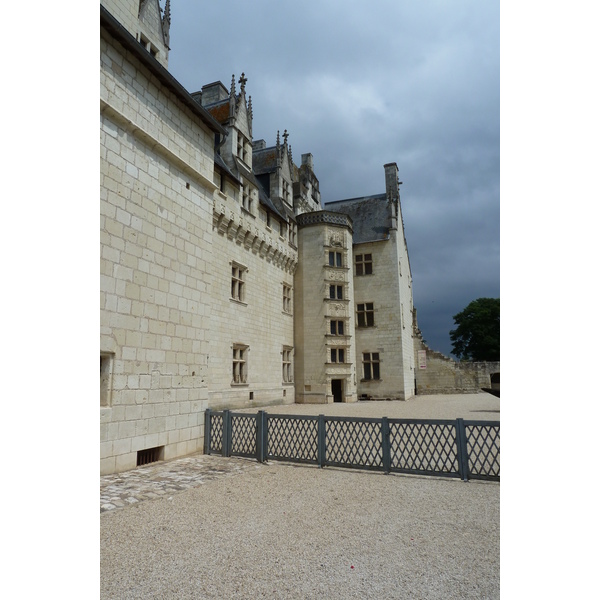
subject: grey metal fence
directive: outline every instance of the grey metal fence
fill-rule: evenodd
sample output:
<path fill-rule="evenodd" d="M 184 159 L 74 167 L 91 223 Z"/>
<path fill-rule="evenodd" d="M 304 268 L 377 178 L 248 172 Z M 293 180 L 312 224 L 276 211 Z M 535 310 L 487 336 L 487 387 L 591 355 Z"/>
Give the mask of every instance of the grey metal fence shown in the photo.
<path fill-rule="evenodd" d="M 464 480 L 475 479 L 500 480 L 500 421 L 397 419 L 269 414 L 262 410 L 254 414 L 209 410 L 205 411 L 205 454 L 220 454 L 224 456 L 254 457 L 260 462 L 275 460 L 316 464 L 321 467 L 335 466 L 414 474 L 458 477 Z"/>

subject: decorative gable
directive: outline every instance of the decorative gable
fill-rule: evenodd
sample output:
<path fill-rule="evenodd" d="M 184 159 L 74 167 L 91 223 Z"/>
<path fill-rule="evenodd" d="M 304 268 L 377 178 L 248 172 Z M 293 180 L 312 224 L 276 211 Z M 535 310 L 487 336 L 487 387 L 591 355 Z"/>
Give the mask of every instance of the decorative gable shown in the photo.
<path fill-rule="evenodd" d="M 168 50 L 170 22 L 170 1 L 167 0 L 165 7 L 165 14 L 161 17 L 161 10 L 159 0 L 141 0 L 139 9 L 138 22 L 140 29 L 138 39 L 151 53 L 162 64 L 166 67 L 168 62 Z"/>

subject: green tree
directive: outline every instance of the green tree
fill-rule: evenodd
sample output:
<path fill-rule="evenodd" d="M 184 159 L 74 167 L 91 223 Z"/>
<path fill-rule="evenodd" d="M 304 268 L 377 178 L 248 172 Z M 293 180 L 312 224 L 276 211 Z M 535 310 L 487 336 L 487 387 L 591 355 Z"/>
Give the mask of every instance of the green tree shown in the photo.
<path fill-rule="evenodd" d="M 451 352 L 460 360 L 483 361 L 500 361 L 500 298 L 480 298 L 473 301 L 461 312 L 453 316 L 454 322 L 457 327 L 449 332 L 453 348 Z"/>

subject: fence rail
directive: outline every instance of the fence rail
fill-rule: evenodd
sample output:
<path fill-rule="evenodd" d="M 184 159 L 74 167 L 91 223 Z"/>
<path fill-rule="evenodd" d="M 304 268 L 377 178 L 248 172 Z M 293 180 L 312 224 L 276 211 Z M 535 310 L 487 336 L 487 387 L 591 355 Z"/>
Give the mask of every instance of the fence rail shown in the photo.
<path fill-rule="evenodd" d="M 500 423 L 496 421 L 399 419 L 269 414 L 262 410 L 254 414 L 209 410 L 205 411 L 205 454 L 219 454 L 226 456 L 254 457 L 260 462 L 271 460 L 316 464 L 321 467 L 334 466 L 414 474 L 457 477 L 466 481 L 470 479 L 500 480 Z"/>

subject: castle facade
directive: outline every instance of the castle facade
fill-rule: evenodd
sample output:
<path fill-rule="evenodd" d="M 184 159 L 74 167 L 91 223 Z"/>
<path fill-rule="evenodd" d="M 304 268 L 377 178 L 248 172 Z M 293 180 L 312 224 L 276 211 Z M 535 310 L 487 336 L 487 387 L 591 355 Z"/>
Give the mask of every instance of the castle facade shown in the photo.
<path fill-rule="evenodd" d="M 415 393 L 412 281 L 399 199 L 398 169 L 395 163 L 383 165 L 383 193 L 323 204 L 311 153 L 302 154 L 300 164 L 294 162 L 287 131 L 275 133 L 270 144 L 253 136 L 251 98 L 246 95 L 246 76 L 233 77 L 228 87 L 221 82 L 210 83 L 190 95 L 168 71 L 170 1 L 161 8 L 158 0 L 101 0 L 101 277 L 100 378 L 101 474 L 120 472 L 152 460 L 168 459 L 202 451 L 204 410 L 295 403 L 355 402 L 360 399 L 407 399 Z"/>

